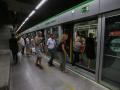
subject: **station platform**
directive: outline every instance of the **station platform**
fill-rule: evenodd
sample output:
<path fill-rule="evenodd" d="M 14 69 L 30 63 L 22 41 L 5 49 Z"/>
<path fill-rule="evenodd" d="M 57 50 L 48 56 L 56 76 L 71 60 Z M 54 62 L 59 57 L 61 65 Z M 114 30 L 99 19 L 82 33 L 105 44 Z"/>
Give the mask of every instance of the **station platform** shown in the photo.
<path fill-rule="evenodd" d="M 47 61 L 48 63 L 48 57 L 47 57 L 44 55 L 43 54 L 42 60 L 42 64 L 44 69 L 43 70 L 39 68 L 35 65 L 35 56 L 23 56 L 21 62 L 18 64 L 14 66 L 12 66 L 10 84 L 10 90 L 110 90 L 103 86 L 89 80 L 80 76 L 79 76 L 68 70 L 67 71 L 69 72 L 65 73 L 61 72 L 57 64 L 55 64 L 55 67 L 49 67 Z"/>

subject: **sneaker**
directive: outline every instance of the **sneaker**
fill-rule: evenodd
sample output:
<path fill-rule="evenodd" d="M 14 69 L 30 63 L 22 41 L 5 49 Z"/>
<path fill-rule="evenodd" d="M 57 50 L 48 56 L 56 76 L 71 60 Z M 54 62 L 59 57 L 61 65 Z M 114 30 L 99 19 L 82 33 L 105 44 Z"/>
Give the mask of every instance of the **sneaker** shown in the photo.
<path fill-rule="evenodd" d="M 43 66 L 41 65 L 38 66 L 40 67 L 38 68 L 43 69 Z"/>
<path fill-rule="evenodd" d="M 40 65 L 36 63 L 36 66 L 38 66 Z"/>
<path fill-rule="evenodd" d="M 48 62 L 48 65 L 51 66 L 55 66 L 55 65 Z"/>
<path fill-rule="evenodd" d="M 53 64 L 51 64 L 51 66 L 56 66 Z"/>
<path fill-rule="evenodd" d="M 65 70 L 61 71 L 64 73 L 68 73 L 69 72 Z"/>

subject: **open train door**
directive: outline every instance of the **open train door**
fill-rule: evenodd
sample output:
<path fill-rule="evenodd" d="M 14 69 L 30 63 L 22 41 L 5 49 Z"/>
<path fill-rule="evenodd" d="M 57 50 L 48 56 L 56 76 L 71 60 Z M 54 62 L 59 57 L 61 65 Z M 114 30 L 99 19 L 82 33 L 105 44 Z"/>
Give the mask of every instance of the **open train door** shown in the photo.
<path fill-rule="evenodd" d="M 73 38 L 73 25 L 69 24 L 65 25 L 63 25 L 63 33 L 66 33 L 68 36 L 68 38 L 66 42 L 67 51 L 68 57 L 67 62 L 72 63 L 72 50 L 73 42 L 72 44 Z"/>

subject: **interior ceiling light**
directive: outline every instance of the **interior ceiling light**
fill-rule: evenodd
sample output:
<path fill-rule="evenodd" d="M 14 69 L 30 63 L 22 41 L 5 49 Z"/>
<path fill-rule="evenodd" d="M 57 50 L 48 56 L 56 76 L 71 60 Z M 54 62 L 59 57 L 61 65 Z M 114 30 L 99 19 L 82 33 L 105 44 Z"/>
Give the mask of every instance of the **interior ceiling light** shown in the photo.
<path fill-rule="evenodd" d="M 40 1 L 40 2 L 35 8 L 28 16 L 20 26 L 17 30 L 16 33 L 20 30 L 23 25 L 27 22 L 30 17 L 34 15 L 37 10 L 48 0 L 44 0 Z"/>

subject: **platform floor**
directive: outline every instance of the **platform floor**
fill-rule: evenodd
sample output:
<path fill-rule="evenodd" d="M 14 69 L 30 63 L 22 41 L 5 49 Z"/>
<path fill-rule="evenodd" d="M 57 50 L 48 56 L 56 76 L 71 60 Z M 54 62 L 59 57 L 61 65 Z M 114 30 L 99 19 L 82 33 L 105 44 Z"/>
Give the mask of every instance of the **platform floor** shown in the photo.
<path fill-rule="evenodd" d="M 34 61 L 35 63 L 35 58 L 34 56 L 30 56 L 30 57 L 25 56 L 23 57 L 22 58 L 21 63 L 17 65 L 13 66 L 12 67 L 10 85 L 10 90 L 108 90 L 108 89 L 103 87 L 103 86 L 96 84 L 82 77 L 78 76 L 73 73 L 69 71 L 67 72 L 69 73 L 64 73 L 59 70 L 58 66 L 53 67 L 49 67 L 47 63 L 47 58 L 43 58 L 42 62 L 44 69 L 42 70 L 39 68 L 35 66 Z"/>

